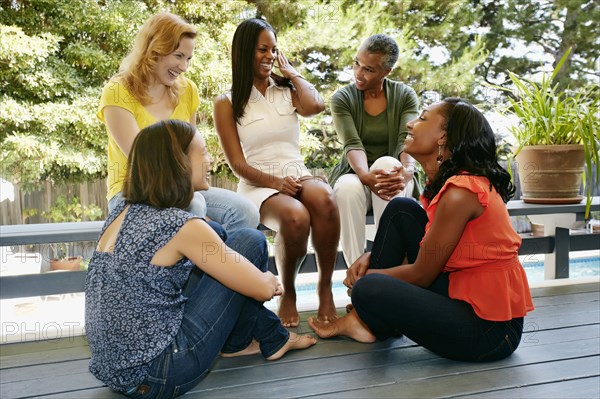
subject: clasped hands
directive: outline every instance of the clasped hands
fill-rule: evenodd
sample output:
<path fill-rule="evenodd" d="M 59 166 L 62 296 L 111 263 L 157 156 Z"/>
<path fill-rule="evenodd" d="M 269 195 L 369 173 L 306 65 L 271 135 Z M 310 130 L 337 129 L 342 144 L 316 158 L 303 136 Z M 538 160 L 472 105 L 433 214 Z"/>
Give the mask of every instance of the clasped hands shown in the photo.
<path fill-rule="evenodd" d="M 370 263 L 370 259 L 371 253 L 367 252 L 362 255 L 348 268 L 346 273 L 346 277 L 343 282 L 344 285 L 349 288 L 349 292 L 353 287 L 356 282 L 361 278 L 366 275 L 369 268 Z"/>
<path fill-rule="evenodd" d="M 405 188 L 404 166 L 399 165 L 387 170 L 381 169 L 375 169 L 370 172 L 366 182 L 372 192 L 374 193 L 382 199 L 388 201 L 390 200 Z"/>

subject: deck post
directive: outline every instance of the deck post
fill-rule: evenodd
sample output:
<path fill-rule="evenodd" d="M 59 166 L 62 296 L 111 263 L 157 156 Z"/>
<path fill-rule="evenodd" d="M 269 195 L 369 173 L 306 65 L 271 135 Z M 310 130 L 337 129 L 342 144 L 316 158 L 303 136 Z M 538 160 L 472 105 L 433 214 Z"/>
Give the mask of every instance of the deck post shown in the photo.
<path fill-rule="evenodd" d="M 570 232 L 568 228 L 556 227 L 555 234 L 555 250 L 554 252 L 556 256 L 555 275 L 557 279 L 563 279 L 569 278 L 569 270 L 570 236 Z"/>
<path fill-rule="evenodd" d="M 576 215 L 572 213 L 568 214 L 558 214 L 528 215 L 531 222 L 537 224 L 542 224 L 544 227 L 544 236 L 555 236 L 555 245 L 559 245 L 558 238 L 554 235 L 557 234 L 557 228 L 562 228 L 567 230 L 567 246 L 568 248 L 568 230 L 572 227 L 576 220 Z M 557 255 L 558 251 L 555 250 L 553 253 L 545 254 L 544 257 L 544 279 L 549 280 L 563 277 L 557 275 L 557 269 L 565 269 L 565 264 L 564 255 L 559 259 L 557 259 Z M 568 271 L 568 250 L 567 248 L 566 256 L 566 267 Z"/>

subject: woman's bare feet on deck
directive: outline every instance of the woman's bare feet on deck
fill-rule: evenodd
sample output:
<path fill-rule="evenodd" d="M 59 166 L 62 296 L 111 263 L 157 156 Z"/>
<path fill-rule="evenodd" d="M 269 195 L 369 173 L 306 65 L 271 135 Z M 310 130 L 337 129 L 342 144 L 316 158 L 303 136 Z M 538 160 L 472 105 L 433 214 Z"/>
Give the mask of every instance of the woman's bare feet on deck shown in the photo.
<path fill-rule="evenodd" d="M 336 320 L 328 322 L 323 322 L 313 318 L 308 318 L 308 324 L 317 334 L 320 338 L 331 338 L 337 336 L 346 336 L 359 342 L 368 343 L 375 342 L 376 338 L 363 321 L 358 316 L 358 315 L 354 309 L 350 313 Z"/>
<path fill-rule="evenodd" d="M 290 294 L 288 291 L 285 291 L 283 295 L 279 299 L 279 305 L 278 316 L 280 319 L 283 326 L 287 328 L 291 328 L 298 327 L 299 323 L 299 315 L 296 306 L 296 297 L 295 293 Z"/>
<path fill-rule="evenodd" d="M 318 310 L 317 317 L 319 321 L 327 322 L 337 320 L 338 318 L 337 312 L 333 298 L 333 292 L 332 294 L 331 283 L 327 287 L 323 288 L 318 288 L 319 306 Z"/>
<path fill-rule="evenodd" d="M 282 348 L 272 355 L 267 358 L 267 360 L 277 360 L 283 356 L 286 352 L 293 350 L 304 349 L 309 347 L 317 343 L 316 338 L 310 335 L 299 335 L 293 332 L 290 332 L 288 341 L 284 345 Z"/>
<path fill-rule="evenodd" d="M 231 353 L 221 353 L 221 357 L 225 358 L 236 357 L 252 355 L 258 354 L 260 353 L 260 349 L 259 344 L 256 340 L 252 340 L 250 344 L 244 349 L 240 351 Z"/>

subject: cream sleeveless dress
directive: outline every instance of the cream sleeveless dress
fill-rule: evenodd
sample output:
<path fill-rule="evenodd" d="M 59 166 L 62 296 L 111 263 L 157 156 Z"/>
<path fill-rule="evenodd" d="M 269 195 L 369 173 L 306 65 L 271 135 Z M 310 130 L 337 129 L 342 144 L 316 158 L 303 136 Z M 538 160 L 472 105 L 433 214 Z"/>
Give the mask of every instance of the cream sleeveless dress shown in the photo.
<path fill-rule="evenodd" d="M 244 115 L 237 124 L 237 130 L 240 143 L 246 159 L 249 165 L 273 176 L 280 177 L 291 176 L 295 177 L 312 176 L 304 164 L 299 145 L 300 128 L 296 110 L 292 103 L 291 90 L 287 87 L 278 87 L 271 81 L 264 96 L 253 86 Z M 264 200 L 279 192 L 271 188 L 256 186 L 241 178 L 236 191 L 252 200 L 259 210 Z M 231 91 L 225 94 L 231 102 Z"/>

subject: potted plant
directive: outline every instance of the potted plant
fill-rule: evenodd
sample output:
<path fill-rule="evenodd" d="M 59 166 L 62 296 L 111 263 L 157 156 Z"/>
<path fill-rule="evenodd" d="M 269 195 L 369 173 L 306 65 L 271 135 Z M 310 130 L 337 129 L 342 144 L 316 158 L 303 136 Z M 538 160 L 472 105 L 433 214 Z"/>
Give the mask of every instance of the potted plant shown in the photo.
<path fill-rule="evenodd" d="M 511 129 L 516 142 L 514 155 L 518 165 L 518 172 L 523 202 L 540 203 L 579 203 L 584 197 L 579 195 L 581 183 L 586 197 L 586 218 L 588 217 L 594 189 L 600 181 L 600 140 L 597 135 L 600 130 L 600 122 L 598 117 L 600 86 L 594 84 L 576 92 L 558 90 L 558 85 L 552 83 L 570 53 L 570 48 L 558 63 L 551 74 L 543 73 L 540 84 L 508 71 L 514 89 L 497 86 L 501 90 L 510 92 L 508 113 L 518 116 L 520 123 Z M 595 170 L 595 178 L 591 181 Z M 586 184 L 587 178 L 591 184 Z"/>
<path fill-rule="evenodd" d="M 66 244 L 60 243 L 52 246 L 53 255 L 49 262 L 51 270 L 59 270 L 72 271 L 81 270 L 82 266 L 83 256 L 69 256 L 72 252 L 71 248 Z"/>
<path fill-rule="evenodd" d="M 78 222 L 84 219 L 97 220 L 102 216 L 102 210 L 96 205 L 91 205 L 85 206 L 81 204 L 78 197 L 74 197 L 67 201 L 65 196 L 59 195 L 48 211 L 40 211 L 36 209 L 24 209 L 23 216 L 27 218 L 39 214 L 50 222 L 58 223 L 65 222 Z M 51 270 L 81 270 L 83 266 L 83 256 L 73 256 L 74 248 L 73 243 L 60 243 L 49 246 L 50 258 L 49 262 Z"/>

